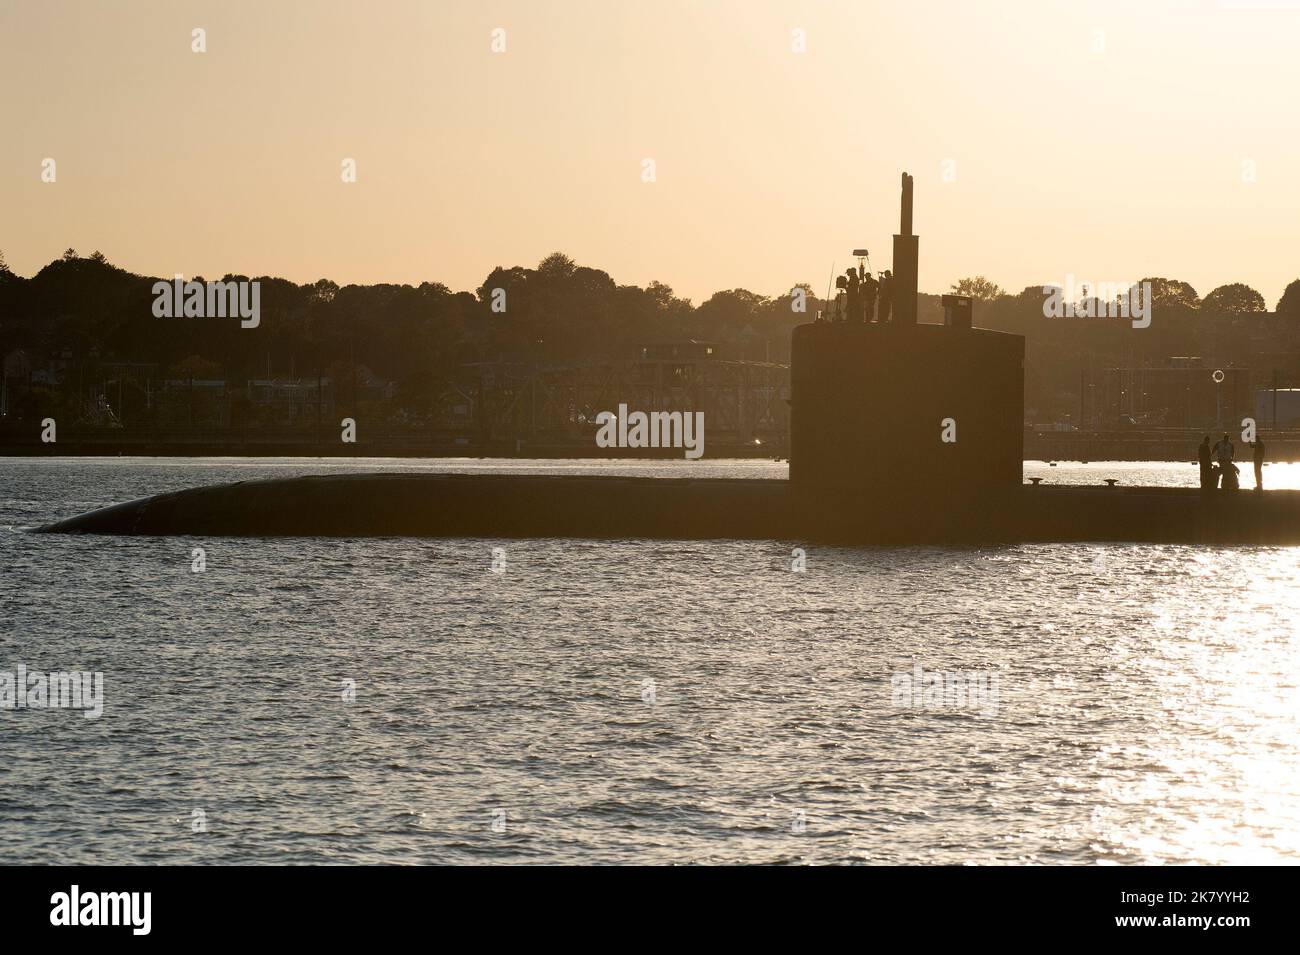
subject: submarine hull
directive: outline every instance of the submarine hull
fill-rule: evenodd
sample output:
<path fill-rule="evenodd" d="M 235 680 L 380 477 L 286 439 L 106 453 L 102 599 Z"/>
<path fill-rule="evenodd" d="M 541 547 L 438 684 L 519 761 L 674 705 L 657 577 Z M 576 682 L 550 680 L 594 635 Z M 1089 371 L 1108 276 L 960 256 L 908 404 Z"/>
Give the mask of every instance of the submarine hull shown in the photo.
<path fill-rule="evenodd" d="M 547 537 L 752 538 L 789 535 L 793 529 L 783 480 L 690 480 L 602 477 L 411 474 L 351 474 L 262 480 L 184 490 L 101 509 L 39 529 L 46 532 L 149 535 L 288 536 Z"/>
<path fill-rule="evenodd" d="M 924 503 L 875 493 L 850 500 L 840 497 L 832 508 L 783 480 L 412 474 L 352 474 L 254 481 L 185 490 L 103 508 L 40 528 L 40 532 L 156 536 L 372 537 L 766 539 L 869 545 L 983 545 L 1069 541 L 1300 545 L 1300 491 L 1204 491 L 1186 488 L 1025 486 Z"/>

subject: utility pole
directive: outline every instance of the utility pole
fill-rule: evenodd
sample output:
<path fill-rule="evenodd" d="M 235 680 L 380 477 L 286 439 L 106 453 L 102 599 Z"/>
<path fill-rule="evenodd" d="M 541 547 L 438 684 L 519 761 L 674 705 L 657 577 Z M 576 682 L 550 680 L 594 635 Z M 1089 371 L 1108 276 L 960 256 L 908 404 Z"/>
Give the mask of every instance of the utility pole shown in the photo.
<path fill-rule="evenodd" d="M 1275 367 L 1272 371 L 1272 428 L 1276 430 L 1277 424 L 1277 407 L 1278 385 L 1278 372 Z"/>

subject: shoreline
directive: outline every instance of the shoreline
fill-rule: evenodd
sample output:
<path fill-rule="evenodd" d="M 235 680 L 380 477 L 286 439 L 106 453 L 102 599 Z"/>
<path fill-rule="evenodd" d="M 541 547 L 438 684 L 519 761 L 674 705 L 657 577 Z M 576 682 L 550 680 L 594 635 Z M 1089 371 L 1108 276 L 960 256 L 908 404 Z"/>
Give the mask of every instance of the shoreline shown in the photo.
<path fill-rule="evenodd" d="M 60 431 L 57 442 L 41 443 L 39 428 L 0 432 L 0 457 L 185 457 L 420 458 L 466 458 L 606 460 L 684 460 L 682 448 L 598 448 L 593 442 L 453 439 L 414 434 L 359 433 L 356 443 L 343 444 L 335 431 L 327 437 L 280 432 L 240 434 L 189 434 L 182 432 L 110 432 Z M 1146 462 L 1196 463 L 1197 446 L 1204 431 L 1177 433 L 1136 433 L 1024 432 L 1022 461 L 1051 463 Z M 729 440 L 705 441 L 703 460 L 789 460 L 790 445 L 786 436 L 746 441 Z M 1268 463 L 1300 463 L 1300 431 L 1261 431 Z M 1238 441 L 1238 463 L 1250 463 Z M 1240 431 L 1228 431 L 1236 440 Z M 1211 430 L 1212 439 L 1223 431 Z"/>

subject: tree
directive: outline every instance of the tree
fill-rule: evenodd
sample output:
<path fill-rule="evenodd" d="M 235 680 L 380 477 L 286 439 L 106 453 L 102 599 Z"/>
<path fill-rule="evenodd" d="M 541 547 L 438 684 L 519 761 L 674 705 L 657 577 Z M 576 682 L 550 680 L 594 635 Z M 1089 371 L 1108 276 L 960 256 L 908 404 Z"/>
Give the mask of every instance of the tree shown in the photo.
<path fill-rule="evenodd" d="M 309 301 L 315 302 L 328 303 L 332 302 L 339 292 L 339 286 L 331 280 L 322 278 L 307 288 L 308 290 Z"/>
<path fill-rule="evenodd" d="M 1296 279 L 1287 285 L 1282 296 L 1277 303 L 1276 312 L 1280 315 L 1284 314 L 1300 318 L 1300 279 Z"/>
<path fill-rule="evenodd" d="M 500 288 L 507 292 L 511 300 L 510 307 L 516 311 L 514 299 L 517 291 L 521 292 L 526 287 L 529 271 L 519 266 L 513 266 L 507 269 L 501 266 L 496 266 L 481 285 L 475 290 L 480 301 L 486 304 L 490 301 L 495 289 Z"/>
<path fill-rule="evenodd" d="M 1233 283 L 1217 287 L 1206 295 L 1201 304 L 1202 310 L 1212 313 L 1233 315 L 1264 312 L 1266 308 L 1263 296 L 1257 291 L 1242 283 Z"/>
<path fill-rule="evenodd" d="M 1147 277 L 1136 284 L 1140 287 L 1144 282 L 1149 282 L 1151 287 L 1151 300 L 1154 305 L 1162 307 L 1179 306 L 1195 310 L 1200 304 L 1199 298 L 1194 288 L 1189 284 L 1180 280 L 1174 280 L 1158 277 Z"/>
<path fill-rule="evenodd" d="M 75 248 L 70 247 L 64 251 L 62 257 L 63 261 L 72 261 L 78 258 Z"/>
<path fill-rule="evenodd" d="M 550 254 L 542 259 L 537 267 L 537 271 L 547 278 L 558 278 L 570 276 L 576 271 L 575 261 L 569 256 L 557 251 Z"/>
<path fill-rule="evenodd" d="M 5 274 L 10 272 L 2 250 L 0 250 L 0 274 Z"/>
<path fill-rule="evenodd" d="M 1003 289 L 982 275 L 973 277 L 963 278 L 953 285 L 950 290 L 959 295 L 968 296 L 977 301 L 990 302 L 995 300 L 1004 294 Z"/>
<path fill-rule="evenodd" d="M 738 327 L 755 319 L 769 305 L 769 299 L 745 289 L 735 289 L 717 292 L 701 305 L 697 311 L 698 317 L 710 325 L 710 334 L 716 333 L 719 326 L 728 325 Z"/>
<path fill-rule="evenodd" d="M 653 279 L 645 289 L 646 295 L 654 304 L 657 311 L 663 312 L 668 310 L 675 297 L 673 290 L 669 285 Z"/>

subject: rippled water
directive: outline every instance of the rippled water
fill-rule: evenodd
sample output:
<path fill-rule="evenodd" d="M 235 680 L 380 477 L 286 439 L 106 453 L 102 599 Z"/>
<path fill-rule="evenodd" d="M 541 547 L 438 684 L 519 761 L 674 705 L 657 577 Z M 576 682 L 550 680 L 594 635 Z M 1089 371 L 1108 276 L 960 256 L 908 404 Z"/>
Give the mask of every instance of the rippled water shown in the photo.
<path fill-rule="evenodd" d="M 1294 862 L 1300 859 L 1300 738 L 1297 557 L 1296 549 L 1072 544 L 959 550 L 806 547 L 807 572 L 790 571 L 794 542 L 134 539 L 31 535 L 24 528 L 104 504 L 191 485 L 279 474 L 409 468 L 780 476 L 785 466 L 771 462 L 665 463 L 100 459 L 0 459 L 0 669 L 103 671 L 107 702 L 99 720 L 64 709 L 0 709 L 0 832 L 7 862 L 924 862 L 969 863 Z M 898 679 L 917 669 L 983 679 L 980 700 L 900 696 Z M 1117 473 L 1101 463 L 1078 475 L 1085 484 Z M 505 572 L 491 572 L 491 547 L 505 547 Z M 206 571 L 191 573 L 191 548 L 205 548 Z"/>

